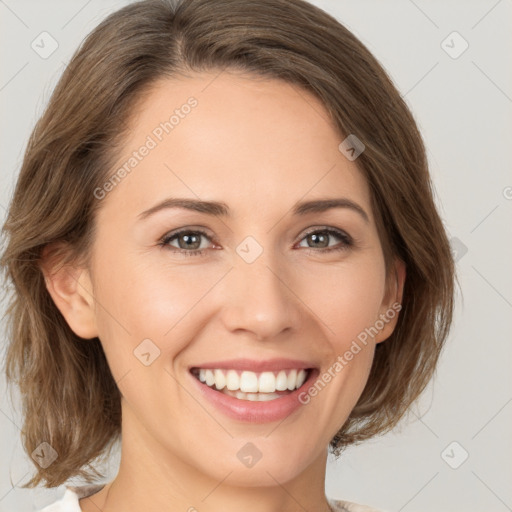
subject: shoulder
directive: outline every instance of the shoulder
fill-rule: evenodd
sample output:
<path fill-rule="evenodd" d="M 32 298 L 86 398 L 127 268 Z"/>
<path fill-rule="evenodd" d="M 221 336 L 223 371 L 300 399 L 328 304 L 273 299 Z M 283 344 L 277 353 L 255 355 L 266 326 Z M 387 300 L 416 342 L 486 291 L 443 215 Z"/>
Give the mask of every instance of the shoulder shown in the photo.
<path fill-rule="evenodd" d="M 385 512 L 371 507 L 351 502 L 329 498 L 328 500 L 329 504 L 334 512 Z"/>
<path fill-rule="evenodd" d="M 81 512 L 79 501 L 80 499 L 94 494 L 103 488 L 105 484 L 98 484 L 94 485 L 90 485 L 75 487 L 67 486 L 65 492 L 61 499 L 43 508 L 38 512 Z"/>

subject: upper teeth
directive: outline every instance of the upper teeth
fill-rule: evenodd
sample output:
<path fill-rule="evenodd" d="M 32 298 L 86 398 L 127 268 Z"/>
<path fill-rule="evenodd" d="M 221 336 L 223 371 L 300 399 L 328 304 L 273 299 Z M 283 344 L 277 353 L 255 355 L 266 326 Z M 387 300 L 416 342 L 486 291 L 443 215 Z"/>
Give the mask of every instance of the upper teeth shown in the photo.
<path fill-rule="evenodd" d="M 277 391 L 293 390 L 298 388 L 305 382 L 307 375 L 306 370 L 302 369 L 282 370 L 278 372 L 268 372 L 257 373 L 250 371 L 243 371 L 239 374 L 236 370 L 208 369 L 200 369 L 198 377 L 201 382 L 205 382 L 210 387 L 214 385 L 219 391 L 225 387 L 229 390 L 239 390 L 246 393 L 262 392 L 267 393 L 271 393 Z"/>

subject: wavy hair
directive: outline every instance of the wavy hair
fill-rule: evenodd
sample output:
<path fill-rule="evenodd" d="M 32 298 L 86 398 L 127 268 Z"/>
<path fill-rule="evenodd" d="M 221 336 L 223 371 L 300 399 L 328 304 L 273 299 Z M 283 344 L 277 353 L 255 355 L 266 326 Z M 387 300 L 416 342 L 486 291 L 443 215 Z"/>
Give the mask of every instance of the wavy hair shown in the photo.
<path fill-rule="evenodd" d="M 404 261 L 407 271 L 400 316 L 392 336 L 377 346 L 369 378 L 354 410 L 329 445 L 337 456 L 345 446 L 392 429 L 431 379 L 453 318 L 454 264 L 447 236 L 437 210 L 424 145 L 411 112 L 379 62 L 353 34 L 331 15 L 303 0 L 147 0 L 132 3 L 108 16 L 86 37 L 70 61 L 30 137 L 2 233 L 6 241 L 0 264 L 10 288 L 6 320 L 8 345 L 5 368 L 9 382 L 17 384 L 21 390 L 23 419 L 22 442 L 28 455 L 44 440 L 60 454 L 46 469 L 34 463 L 37 472 L 25 487 L 33 487 L 42 482 L 48 487 L 57 486 L 76 476 L 91 482 L 100 474 L 92 463 L 119 439 L 121 427 L 120 395 L 98 338 L 85 343 L 71 330 L 48 293 L 41 268 L 42 249 L 52 243 L 62 261 L 87 260 L 94 237 L 94 216 L 100 204 L 93 191 L 108 179 L 120 144 L 129 129 L 130 113 L 158 79 L 194 72 L 230 69 L 285 81 L 321 99 L 342 139 L 353 133 L 365 144 L 365 150 L 355 162 L 370 186 L 372 204 L 388 270 L 393 257 Z"/>

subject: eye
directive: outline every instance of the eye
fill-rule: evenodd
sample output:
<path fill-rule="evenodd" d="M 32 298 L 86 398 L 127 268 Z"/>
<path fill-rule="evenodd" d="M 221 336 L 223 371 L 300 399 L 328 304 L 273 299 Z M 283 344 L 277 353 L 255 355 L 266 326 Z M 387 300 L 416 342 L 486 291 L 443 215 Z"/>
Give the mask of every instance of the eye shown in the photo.
<path fill-rule="evenodd" d="M 327 252 L 348 249 L 353 243 L 350 236 L 342 231 L 332 228 L 323 228 L 321 229 L 317 229 L 309 232 L 304 236 L 302 240 L 305 240 L 308 245 L 306 247 L 310 249 L 318 249 L 322 252 Z M 342 241 L 339 244 L 331 245 L 329 241 L 335 238 Z"/>
<path fill-rule="evenodd" d="M 201 230 L 194 230 L 186 229 L 173 233 L 167 234 L 160 240 L 159 245 L 161 246 L 188 256 L 203 255 L 205 254 L 205 250 L 208 244 L 201 246 L 202 238 L 210 239 L 207 233 Z M 177 242 L 177 246 L 172 244 L 172 242 Z"/>
<path fill-rule="evenodd" d="M 190 228 L 167 234 L 160 240 L 158 245 L 169 250 L 189 256 L 201 256 L 206 255 L 206 250 L 208 247 L 208 243 L 202 245 L 202 238 L 212 242 L 210 237 L 205 231 L 198 229 L 191 230 Z M 308 245 L 305 249 L 323 253 L 334 251 L 347 250 L 353 243 L 351 237 L 343 231 L 332 228 L 322 228 L 313 230 L 307 233 L 301 240 L 305 240 Z M 334 237 L 341 241 L 340 243 L 333 245 L 330 242 Z M 304 247 L 302 244 L 298 247 Z"/>

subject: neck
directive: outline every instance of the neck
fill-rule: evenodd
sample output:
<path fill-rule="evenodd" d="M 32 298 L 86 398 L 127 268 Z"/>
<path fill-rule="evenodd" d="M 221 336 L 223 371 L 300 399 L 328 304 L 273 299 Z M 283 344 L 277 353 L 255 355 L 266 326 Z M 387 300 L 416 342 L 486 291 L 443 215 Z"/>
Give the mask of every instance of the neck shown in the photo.
<path fill-rule="evenodd" d="M 331 511 L 325 496 L 326 449 L 302 471 L 286 481 L 281 481 L 267 470 L 253 468 L 242 471 L 254 471 L 258 481 L 254 485 L 244 480 L 241 485 L 237 477 L 241 470 L 238 465 L 225 474 L 216 475 L 213 467 L 211 474 L 206 473 L 172 451 L 168 451 L 131 417 L 127 420 L 128 411 L 123 417 L 121 459 L 119 470 L 115 479 L 103 489 L 101 498 L 95 501 L 96 506 L 101 505 L 102 512 L 119 512 L 123 510 L 144 510 L 148 512 L 172 512 L 180 510 L 190 512 L 240 512 L 296 512 L 306 510 Z"/>

